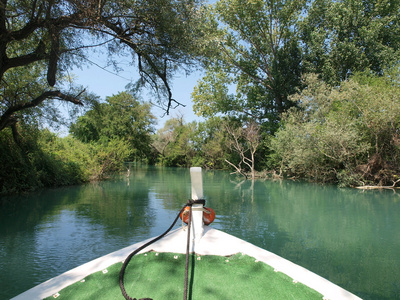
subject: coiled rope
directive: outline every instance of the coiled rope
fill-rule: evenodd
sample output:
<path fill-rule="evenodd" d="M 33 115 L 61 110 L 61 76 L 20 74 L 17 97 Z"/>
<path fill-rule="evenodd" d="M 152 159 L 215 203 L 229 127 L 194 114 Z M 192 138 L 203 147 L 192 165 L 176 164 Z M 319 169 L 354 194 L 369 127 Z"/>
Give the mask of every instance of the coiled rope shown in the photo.
<path fill-rule="evenodd" d="M 184 300 L 187 300 L 188 292 L 188 276 L 189 262 L 190 240 L 190 233 L 192 214 L 192 204 L 205 204 L 205 199 L 200 199 L 198 200 L 189 200 L 185 206 L 184 205 L 169 228 L 163 233 L 157 237 L 146 243 L 135 250 L 126 258 L 121 268 L 119 276 L 119 284 L 122 294 L 126 300 L 137 300 L 136 298 L 131 298 L 127 293 L 124 284 L 124 277 L 126 268 L 130 261 L 131 261 L 132 257 L 145 248 L 159 240 L 165 236 L 175 225 L 179 217 L 186 207 L 190 207 L 189 213 L 188 228 L 187 241 L 186 254 L 185 271 L 184 294 Z M 138 300 L 153 300 L 154 299 L 148 298 L 142 298 Z"/>

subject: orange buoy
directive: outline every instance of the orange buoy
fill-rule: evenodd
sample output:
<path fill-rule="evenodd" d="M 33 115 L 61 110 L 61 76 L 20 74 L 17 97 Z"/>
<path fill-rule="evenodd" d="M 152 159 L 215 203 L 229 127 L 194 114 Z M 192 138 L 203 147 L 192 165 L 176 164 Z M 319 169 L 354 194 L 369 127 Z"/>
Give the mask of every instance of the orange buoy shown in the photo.
<path fill-rule="evenodd" d="M 211 208 L 204 207 L 203 216 L 203 220 L 205 225 L 208 225 L 212 223 L 215 219 L 215 211 Z"/>
<path fill-rule="evenodd" d="M 212 209 L 207 207 L 203 207 L 203 221 L 205 225 L 208 225 L 212 223 L 215 219 L 215 211 Z M 180 217 L 187 225 L 188 223 L 189 217 L 189 213 L 190 207 L 188 206 L 187 205 L 180 215 Z"/>
<path fill-rule="evenodd" d="M 188 224 L 189 214 L 190 207 L 188 206 L 186 206 L 184 210 L 181 212 L 180 217 L 184 223 L 185 222 L 187 224 Z"/>

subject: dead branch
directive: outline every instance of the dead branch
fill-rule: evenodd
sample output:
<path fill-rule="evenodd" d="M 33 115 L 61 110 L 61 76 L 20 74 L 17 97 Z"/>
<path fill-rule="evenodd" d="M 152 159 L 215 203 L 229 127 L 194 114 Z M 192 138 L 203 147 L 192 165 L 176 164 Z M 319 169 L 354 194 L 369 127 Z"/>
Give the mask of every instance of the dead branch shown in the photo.
<path fill-rule="evenodd" d="M 240 169 L 242 168 L 237 167 L 237 166 L 226 159 L 225 158 L 225 162 L 226 162 L 233 167 L 234 167 L 234 168 L 236 171 L 230 174 L 233 174 L 238 173 L 242 175 L 247 179 L 247 177 L 246 173 L 245 173 Z"/>
<path fill-rule="evenodd" d="M 365 186 L 361 186 L 355 187 L 358 189 L 366 190 L 379 189 L 399 189 L 400 187 L 397 187 L 396 184 L 400 182 L 400 179 L 399 179 L 395 181 L 394 181 L 392 186 L 369 186 L 371 185 Z"/>

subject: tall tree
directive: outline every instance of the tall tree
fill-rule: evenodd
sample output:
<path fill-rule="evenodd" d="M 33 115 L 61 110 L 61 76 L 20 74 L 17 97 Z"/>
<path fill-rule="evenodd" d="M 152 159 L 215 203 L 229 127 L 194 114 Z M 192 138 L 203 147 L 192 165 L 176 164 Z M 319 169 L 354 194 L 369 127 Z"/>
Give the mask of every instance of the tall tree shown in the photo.
<path fill-rule="evenodd" d="M 223 118 L 219 117 L 208 118 L 205 122 L 199 122 L 194 133 L 193 140 L 193 144 L 196 154 L 193 160 L 194 165 L 212 169 L 223 169 L 225 162 L 224 160 L 227 156 L 227 144 L 225 134 L 224 125 L 225 123 Z"/>
<path fill-rule="evenodd" d="M 141 103 L 132 95 L 126 92 L 122 92 L 106 99 L 106 102 L 96 105 L 83 116 L 79 117 L 76 123 L 71 125 L 70 131 L 73 136 L 84 142 L 109 142 L 113 140 L 125 140 L 130 146 L 134 155 L 129 159 L 142 158 L 146 158 L 150 152 L 151 136 L 154 130 L 155 117 L 151 113 L 151 109 L 149 103 Z"/>
<path fill-rule="evenodd" d="M 296 34 L 298 21 L 306 1 L 256 0 L 257 1 L 220 0 L 215 4 L 215 13 L 219 21 L 225 28 L 221 30 L 221 37 L 216 49 L 217 56 L 216 63 L 210 66 L 208 76 L 203 79 L 194 95 L 194 101 L 198 108 L 197 113 L 202 115 L 207 106 L 203 101 L 216 102 L 224 109 L 215 112 L 235 112 L 240 115 L 255 118 L 262 123 L 267 122 L 274 124 L 279 116 L 278 115 L 293 104 L 287 100 L 288 95 L 292 94 L 301 83 L 301 54 Z M 223 89 L 228 83 L 236 87 L 236 94 L 229 96 L 229 89 Z M 202 89 L 201 85 L 209 85 L 213 87 L 208 90 Z M 214 100 L 211 96 L 219 96 Z"/>
<path fill-rule="evenodd" d="M 191 160 L 194 155 L 194 151 L 192 139 L 196 124 L 194 122 L 186 124 L 181 116 L 167 120 L 163 128 L 158 131 L 153 142 L 153 147 L 159 152 L 159 164 L 167 166 L 173 166 L 186 167 L 190 166 Z"/>
<path fill-rule="evenodd" d="M 380 1 L 376 0 L 314 0 L 311 4 L 306 16 L 300 26 L 302 43 L 304 47 L 304 66 L 306 71 L 321 74 L 325 82 L 336 85 L 347 78 L 352 74 L 369 69 L 381 75 L 385 69 L 391 68 L 399 62 L 400 56 L 400 2 L 389 0 Z"/>
<path fill-rule="evenodd" d="M 199 44 L 204 44 L 206 39 L 200 27 L 204 28 L 198 0 L 82 0 L 36 0 L 32 1 L 16 0 L 0 0 L 0 91 L 0 130 L 15 123 L 18 112 L 43 104 L 46 100 L 59 99 L 78 104 L 83 104 L 79 92 L 64 91 L 57 83 L 63 74 L 74 64 L 85 62 L 86 49 L 105 45 L 112 63 L 117 63 L 111 58 L 125 50 L 132 54 L 132 63 L 136 65 L 141 75 L 141 83 L 147 82 L 161 95 L 165 95 L 167 102 L 161 101 L 167 113 L 174 102 L 179 103 L 172 96 L 169 80 L 175 70 L 191 63 L 192 57 L 198 54 Z M 22 74 L 39 66 L 41 71 L 28 81 L 42 81 L 42 86 L 17 97 L 12 97 L 18 92 L 18 88 L 13 89 L 9 74 Z"/>

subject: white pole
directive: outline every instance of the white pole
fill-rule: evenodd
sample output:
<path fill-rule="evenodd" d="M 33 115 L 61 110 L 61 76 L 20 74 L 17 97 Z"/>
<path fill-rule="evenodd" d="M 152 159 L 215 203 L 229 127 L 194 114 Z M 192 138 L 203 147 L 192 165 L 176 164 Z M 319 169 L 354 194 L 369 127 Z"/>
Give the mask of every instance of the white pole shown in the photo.
<path fill-rule="evenodd" d="M 195 241 L 200 239 L 202 236 L 204 231 L 203 214 L 203 204 L 192 204 L 192 225 L 191 229 L 192 237 Z M 191 179 L 192 195 L 192 200 L 196 200 L 203 199 L 203 190 L 202 169 L 199 167 L 191 167 L 190 170 Z"/>

